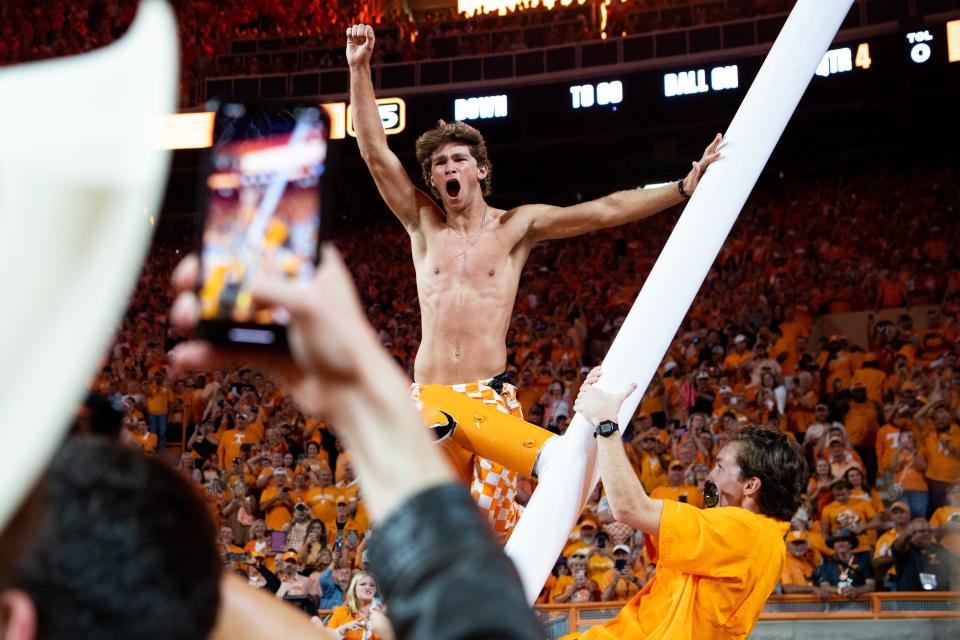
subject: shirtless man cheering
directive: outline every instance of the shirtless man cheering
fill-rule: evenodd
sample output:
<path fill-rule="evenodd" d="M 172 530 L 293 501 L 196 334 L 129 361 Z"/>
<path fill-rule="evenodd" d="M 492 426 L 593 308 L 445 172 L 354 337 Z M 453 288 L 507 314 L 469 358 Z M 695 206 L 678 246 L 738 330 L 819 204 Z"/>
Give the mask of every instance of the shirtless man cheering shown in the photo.
<path fill-rule="evenodd" d="M 623 191 L 569 207 L 533 204 L 506 210 L 490 207 L 483 198 L 490 193 L 492 166 L 481 134 L 465 123 L 440 124 L 417 139 L 416 153 L 425 181 L 442 206 L 414 185 L 397 157 L 389 148 L 375 100 L 369 63 L 375 42 L 374 28 L 360 24 L 347 29 L 347 58 L 350 69 L 351 104 L 360 151 L 384 200 L 409 233 L 422 316 L 422 340 L 414 363 L 415 397 L 418 384 L 449 384 L 459 391 L 497 403 L 503 411 L 521 417 L 514 387 L 496 378 L 505 371 L 507 356 L 505 340 L 522 270 L 533 245 L 538 241 L 566 238 L 639 220 L 676 205 L 692 193 L 705 169 L 719 157 L 719 133 L 681 183 L 653 189 Z M 520 514 L 514 502 L 516 475 L 491 462 L 481 459 L 474 462 L 472 492 L 498 534 L 508 535 Z"/>

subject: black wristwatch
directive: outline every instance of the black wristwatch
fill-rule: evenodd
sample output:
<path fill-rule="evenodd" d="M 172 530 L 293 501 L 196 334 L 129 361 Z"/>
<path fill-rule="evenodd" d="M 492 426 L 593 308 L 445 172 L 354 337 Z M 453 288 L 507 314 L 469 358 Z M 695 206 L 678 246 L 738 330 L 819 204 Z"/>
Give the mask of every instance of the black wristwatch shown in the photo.
<path fill-rule="evenodd" d="M 604 420 L 597 425 L 594 432 L 594 437 L 609 437 L 613 434 L 619 432 L 619 426 L 616 422 L 609 420 Z"/>

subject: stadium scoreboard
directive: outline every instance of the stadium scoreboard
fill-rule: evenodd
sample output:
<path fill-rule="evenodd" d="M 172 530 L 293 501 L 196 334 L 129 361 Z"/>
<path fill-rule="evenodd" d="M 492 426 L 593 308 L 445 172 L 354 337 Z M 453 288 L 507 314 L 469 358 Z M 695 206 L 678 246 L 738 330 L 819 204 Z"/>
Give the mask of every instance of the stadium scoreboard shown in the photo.
<path fill-rule="evenodd" d="M 590 75 L 586 69 L 580 80 L 569 82 L 546 81 L 497 86 L 489 82 L 482 92 L 450 91 L 391 97 L 389 90 L 379 90 L 378 106 L 386 135 L 415 135 L 434 125 L 440 119 L 474 122 L 483 127 L 508 127 L 508 131 L 524 131 L 526 135 L 538 135 L 564 129 L 572 133 L 600 131 L 616 132 L 626 117 L 659 124 L 703 117 L 705 111 L 723 119 L 734 112 L 762 65 L 764 55 L 734 57 L 718 51 L 713 63 L 662 66 L 652 69 Z M 911 91 L 942 80 L 945 73 L 952 83 L 954 69 L 960 70 L 960 19 L 949 22 L 858 39 L 840 39 L 822 56 L 804 100 L 858 99 L 865 100 L 903 93 L 905 83 Z M 356 137 L 350 105 L 345 101 L 322 103 L 331 119 L 331 140 Z M 197 148 L 209 145 L 210 123 L 199 114 L 179 114 L 174 128 L 187 126 L 187 119 L 194 118 L 193 128 L 202 129 L 193 143 L 161 144 L 167 148 Z"/>
<path fill-rule="evenodd" d="M 438 118 L 492 123 L 529 118 L 555 118 L 567 114 L 625 111 L 653 115 L 674 109 L 682 104 L 694 107 L 711 95 L 733 95 L 740 101 L 759 70 L 764 58 L 760 56 L 721 59 L 718 55 L 718 61 L 712 64 L 662 67 L 656 70 L 635 71 L 575 82 L 512 86 L 478 92 L 458 92 L 409 97 L 408 117 L 415 117 L 414 111 L 423 110 L 417 122 L 429 127 Z M 853 40 L 839 40 L 823 55 L 811 84 L 811 90 L 829 92 L 857 80 L 875 84 L 877 89 L 898 90 L 884 74 L 899 71 L 909 73 L 915 68 L 943 66 L 960 61 L 960 19 L 944 24 Z M 389 125 L 396 122 L 395 115 L 383 112 L 387 134 L 400 132 Z"/>

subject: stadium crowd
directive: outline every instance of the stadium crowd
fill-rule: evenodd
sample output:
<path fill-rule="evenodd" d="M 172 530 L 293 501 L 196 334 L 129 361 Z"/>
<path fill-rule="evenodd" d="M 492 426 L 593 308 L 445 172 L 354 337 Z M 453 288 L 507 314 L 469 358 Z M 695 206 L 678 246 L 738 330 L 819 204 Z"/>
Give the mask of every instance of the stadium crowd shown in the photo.
<path fill-rule="evenodd" d="M 752 423 L 791 434 L 807 453 L 812 473 L 804 503 L 792 521 L 781 591 L 842 598 L 882 589 L 909 591 L 958 588 L 956 554 L 960 553 L 960 387 L 960 234 L 950 220 L 960 196 L 953 168 L 890 177 L 883 173 L 797 184 L 754 193 L 648 389 L 626 435 L 627 454 L 651 496 L 703 506 L 700 488 L 724 436 Z M 158 238 L 94 389 L 123 401 L 126 441 L 150 455 L 163 454 L 194 482 L 219 525 L 223 562 L 255 583 L 312 611 L 334 609 L 331 621 L 348 637 L 360 637 L 356 622 L 377 611 L 375 579 L 365 572 L 369 522 L 349 457 L 322 416 L 305 415 L 277 382 L 246 368 L 170 376 L 165 353 L 185 336 L 168 326 L 170 270 L 190 247 L 187 233 Z M 563 241 L 538 246 L 528 261 L 508 337 L 510 374 L 518 381 L 518 396 L 528 420 L 560 434 L 566 429 L 583 374 L 605 354 L 676 219 L 675 211 L 634 225 L 595 234 L 588 243 Z M 613 518 L 598 487 L 540 596 L 540 603 L 622 601 L 637 592 L 649 578 L 655 562 L 655 545 Z M 414 276 L 403 231 L 388 227 L 375 235 L 348 229 L 335 240 L 348 260 L 367 312 L 384 345 L 409 373 L 418 344 L 419 316 Z M 904 313 L 894 322 L 868 317 L 868 344 L 855 344 L 840 334 L 812 338 L 816 315 L 876 309 L 932 305 L 921 328 Z M 534 489 L 535 481 L 525 480 L 521 501 Z"/>
<path fill-rule="evenodd" d="M 171 0 L 178 20 L 181 43 L 181 100 L 188 100 L 198 78 L 213 73 L 220 75 L 275 73 L 345 66 L 342 50 L 344 28 L 358 22 L 374 25 L 379 33 L 376 63 L 405 61 L 478 54 L 599 39 L 603 33 L 634 34 L 788 11 L 793 4 L 787 0 L 715 0 L 693 3 L 682 0 L 631 0 L 611 3 L 602 10 L 609 12 L 605 29 L 599 4 L 593 2 L 565 7 L 526 2 L 500 15 L 495 11 L 468 16 L 453 9 L 430 11 L 416 18 L 381 1 L 364 0 L 346 5 L 328 0 L 263 0 L 232 0 L 221 2 Z M 131 24 L 138 4 L 135 0 L 97 0 L 81 3 L 47 0 L 31 3 L 3 3 L 0 10 L 0 66 L 75 54 L 104 46 L 119 38 Z M 245 56 L 231 56 L 231 42 L 273 39 L 283 43 L 269 48 L 284 51 Z M 523 31 L 527 26 L 544 26 L 539 30 Z"/>

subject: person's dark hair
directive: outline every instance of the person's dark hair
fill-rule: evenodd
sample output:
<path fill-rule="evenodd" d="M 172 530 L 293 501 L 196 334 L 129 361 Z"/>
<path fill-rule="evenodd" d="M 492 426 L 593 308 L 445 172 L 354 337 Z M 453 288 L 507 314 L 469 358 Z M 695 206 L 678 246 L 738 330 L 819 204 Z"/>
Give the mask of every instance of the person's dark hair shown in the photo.
<path fill-rule="evenodd" d="M 430 183 L 432 157 L 433 153 L 442 145 L 448 143 L 460 143 L 468 146 L 472 157 L 476 160 L 478 167 L 486 167 L 488 173 L 480 182 L 482 196 L 489 196 L 492 192 L 492 164 L 489 159 L 484 139 L 478 130 L 473 127 L 462 122 L 447 123 L 440 120 L 435 128 L 429 130 L 419 137 L 416 143 L 416 158 L 421 167 L 424 180 L 426 184 L 431 190 L 435 197 L 440 198 L 440 192 Z"/>
<path fill-rule="evenodd" d="M 214 626 L 219 606 L 219 585 L 222 567 L 215 543 L 216 530 L 205 504 L 185 479 L 164 463 L 102 438 L 69 438 L 55 456 L 41 483 L 43 501 L 40 516 L 31 538 L 14 563 L 12 585 L 28 593 L 38 613 L 37 639 L 70 638 L 74 640 L 135 639 L 140 640 L 199 640 L 207 637 Z"/>
<path fill-rule="evenodd" d="M 737 459 L 742 479 L 757 477 L 761 482 L 759 494 L 759 507 L 762 514 L 784 521 L 790 521 L 801 504 L 801 496 L 804 492 L 808 473 L 807 463 L 798 445 L 779 432 L 768 429 L 750 426 L 734 434 L 727 443 L 740 443 Z"/>
<path fill-rule="evenodd" d="M 830 485 L 830 489 L 841 488 L 849 490 L 853 489 L 852 485 L 846 478 L 846 473 L 844 476 L 833 481 Z"/>
<path fill-rule="evenodd" d="M 326 547 L 327 545 L 327 535 L 328 537 L 327 529 L 324 522 L 322 520 L 314 518 L 309 521 L 308 527 L 308 531 L 319 524 L 321 530 L 321 534 L 319 540 L 320 545 Z"/>
<path fill-rule="evenodd" d="M 851 490 L 853 489 L 853 484 L 848 475 L 852 472 L 860 473 L 861 479 L 861 487 L 864 492 L 868 494 L 872 491 L 872 487 L 869 483 L 867 476 L 859 467 L 851 467 L 845 471 L 843 477 L 847 482 L 848 485 Z"/>

